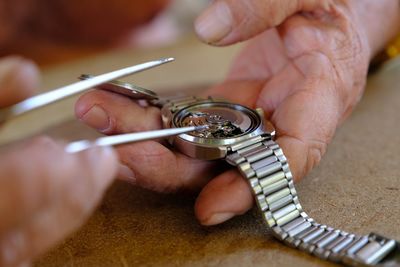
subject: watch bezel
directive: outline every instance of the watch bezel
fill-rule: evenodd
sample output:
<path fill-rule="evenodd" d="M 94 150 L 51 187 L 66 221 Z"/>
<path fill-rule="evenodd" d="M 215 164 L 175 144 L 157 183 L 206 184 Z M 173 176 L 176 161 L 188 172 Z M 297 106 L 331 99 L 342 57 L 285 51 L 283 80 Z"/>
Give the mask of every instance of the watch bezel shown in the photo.
<path fill-rule="evenodd" d="M 252 126 L 251 132 L 243 134 L 239 136 L 230 138 L 209 138 L 197 137 L 189 134 L 185 134 L 179 135 L 179 138 L 194 143 L 201 145 L 216 146 L 226 145 L 230 145 L 247 139 L 261 134 L 263 131 L 263 121 L 258 112 L 242 105 L 223 101 L 205 101 L 207 102 L 202 102 L 191 104 L 175 113 L 172 119 L 172 127 L 176 128 L 183 126 L 177 125 L 177 121 L 182 115 L 186 111 L 195 108 L 196 106 L 207 107 L 213 107 L 211 106 L 220 107 L 228 107 L 240 112 L 242 112 L 251 117 L 252 122 L 255 122 L 254 126 Z"/>
<path fill-rule="evenodd" d="M 235 110 L 245 111 L 252 116 L 252 119 L 256 120 L 256 124 L 253 130 L 249 133 L 244 134 L 237 137 L 229 138 L 207 138 L 197 137 L 187 134 L 183 134 L 174 137 L 169 140 L 179 151 L 191 157 L 209 160 L 225 158 L 229 150 L 229 146 L 256 136 L 266 133 L 266 128 L 271 131 L 270 134 L 274 135 L 274 130 L 273 126 L 267 123 L 267 128 L 265 124 L 264 119 L 258 111 L 239 104 L 223 101 L 216 101 L 211 100 L 207 101 L 200 101 L 186 106 L 172 114 L 168 127 L 172 127 L 175 128 L 180 126 L 175 124 L 177 117 L 181 115 L 181 113 L 198 105 L 217 105 L 215 106 L 221 105 L 234 107 Z"/>

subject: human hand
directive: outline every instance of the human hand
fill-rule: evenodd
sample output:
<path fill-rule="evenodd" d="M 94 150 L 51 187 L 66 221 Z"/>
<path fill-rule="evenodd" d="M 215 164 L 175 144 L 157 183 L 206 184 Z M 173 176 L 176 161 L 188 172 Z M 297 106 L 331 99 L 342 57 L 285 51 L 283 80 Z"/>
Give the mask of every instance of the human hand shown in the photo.
<path fill-rule="evenodd" d="M 398 1 L 387 0 L 378 2 L 371 1 L 359 3 L 355 1 L 250 1 L 218 0 L 213 2 L 212 7 L 225 2 L 230 5 L 230 13 L 226 15 L 226 6 L 213 12 L 210 8 L 196 23 L 197 32 L 204 41 L 217 45 L 225 45 L 248 39 L 256 35 L 238 57 L 224 83 L 209 90 L 207 94 L 220 96 L 253 107 L 260 106 L 277 129 L 278 141 L 287 156 L 296 180 L 300 179 L 319 162 L 335 132 L 336 128 L 349 114 L 362 95 L 370 59 L 394 33 L 393 27 L 387 27 L 378 34 L 376 27 L 368 22 L 381 10 L 387 24 L 393 26 L 398 22 Z M 249 186 L 235 169 L 220 173 L 215 167 L 215 163 L 208 163 L 189 158 L 156 142 L 144 142 L 137 144 L 121 147 L 119 153 L 125 166 L 123 175 L 140 186 L 161 191 L 174 191 L 184 188 L 202 188 L 195 207 L 196 214 L 201 223 L 207 225 L 220 223 L 251 208 L 254 202 Z M 86 94 L 78 102 L 76 108 L 77 116 L 91 126 L 109 134 L 156 129 L 161 128 L 160 111 L 154 107 L 142 107 L 130 100 L 107 92 L 98 91 Z"/>
<path fill-rule="evenodd" d="M 105 190 L 112 181 L 117 169 L 117 161 L 115 153 L 109 148 L 96 148 L 77 154 L 69 154 L 64 151 L 64 145 L 45 137 L 38 137 L 31 140 L 5 146 L 1 149 L 0 164 L 0 266 L 18 266 L 27 263 L 60 241 L 83 224 L 100 200 Z M 0 107 L 8 106 L 22 100 L 33 93 L 37 87 L 39 74 L 33 63 L 16 57 L 10 57 L 0 60 Z"/>

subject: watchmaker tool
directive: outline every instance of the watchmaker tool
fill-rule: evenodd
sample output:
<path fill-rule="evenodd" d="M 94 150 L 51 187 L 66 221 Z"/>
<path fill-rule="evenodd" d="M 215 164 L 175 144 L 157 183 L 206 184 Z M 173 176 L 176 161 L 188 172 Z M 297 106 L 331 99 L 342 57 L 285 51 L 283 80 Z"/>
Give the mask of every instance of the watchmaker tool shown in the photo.
<path fill-rule="evenodd" d="M 172 58 L 163 58 L 161 59 L 147 62 L 118 70 L 93 77 L 91 79 L 87 79 L 62 87 L 45 93 L 34 96 L 12 106 L 6 108 L 0 109 L 0 122 L 3 122 L 20 115 L 45 106 L 76 94 L 81 93 L 87 90 L 119 78 L 123 77 L 149 69 L 175 60 Z"/>
<path fill-rule="evenodd" d="M 76 141 L 69 144 L 64 149 L 69 153 L 76 153 L 95 146 L 112 146 L 142 141 L 173 136 L 185 133 L 201 130 L 208 127 L 206 126 L 190 126 L 192 127 L 187 127 L 167 129 L 150 131 L 135 133 L 125 134 L 103 137 L 101 137 L 93 141 L 87 140 Z"/>

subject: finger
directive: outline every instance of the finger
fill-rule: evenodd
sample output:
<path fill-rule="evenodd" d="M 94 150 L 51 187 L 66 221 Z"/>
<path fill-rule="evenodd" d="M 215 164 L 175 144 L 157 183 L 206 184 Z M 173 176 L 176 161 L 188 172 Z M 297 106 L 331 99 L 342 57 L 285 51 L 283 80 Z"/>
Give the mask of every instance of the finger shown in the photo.
<path fill-rule="evenodd" d="M 2 171 L 0 178 L 0 214 L 10 214 L 0 221 L 0 229 L 6 228 L 30 216 L 40 208 L 49 203 L 59 195 L 59 190 L 64 190 L 65 184 L 79 177 L 77 173 L 82 172 L 85 174 L 92 173 L 89 177 L 100 176 L 103 171 L 105 176 L 97 180 L 107 182 L 110 178 L 109 173 L 116 170 L 116 159 L 114 154 L 106 149 L 102 152 L 100 151 L 97 159 L 95 151 L 90 154 L 90 150 L 82 155 L 92 156 L 91 162 L 86 161 L 85 163 L 79 161 L 79 157 L 65 152 L 63 146 L 46 137 L 39 137 L 34 139 L 10 146 L 3 150 L 0 156 L 0 167 Z M 20 206 L 17 213 L 13 206 L 8 203 L 19 203 Z M 105 161 L 101 166 L 98 161 Z"/>
<path fill-rule="evenodd" d="M 273 110 L 271 121 L 275 125 L 278 137 L 277 141 L 281 146 L 287 157 L 290 164 L 293 175 L 296 180 L 302 177 L 318 164 L 322 156 L 326 151 L 327 145 L 331 140 L 344 110 L 339 88 L 341 84 L 334 75 L 335 71 L 332 66 L 329 59 L 324 55 L 320 53 L 312 53 L 300 57 L 293 61 L 298 71 L 303 70 L 302 73 L 294 74 L 299 76 L 296 82 L 290 90 L 290 83 L 287 88 L 283 88 L 286 97 L 277 97 L 281 93 L 278 87 L 275 91 L 269 88 L 262 92 L 260 96 L 259 105 L 263 107 L 267 110 Z M 267 98 L 272 98 L 276 101 L 266 101 Z M 281 72 L 284 77 L 285 72 Z M 277 76 L 276 79 L 283 78 Z"/>
<path fill-rule="evenodd" d="M 228 80 L 223 83 L 213 87 L 205 91 L 203 95 L 206 97 L 211 96 L 218 97 L 232 101 L 232 102 L 241 104 L 246 106 L 253 107 L 257 100 L 261 90 L 266 82 L 264 81 L 250 81 L 252 80 L 236 81 Z"/>
<path fill-rule="evenodd" d="M 339 83 L 335 83 L 332 66 L 326 56 L 319 53 L 312 53 L 300 57 L 293 62 L 294 66 L 288 66 L 265 85 L 261 92 L 258 104 L 273 115 L 271 119 L 277 129 L 279 138 L 277 139 L 288 159 L 294 176 L 297 180 L 302 177 L 318 163 L 325 151 L 334 133 L 343 109 L 339 92 L 336 87 Z M 235 171 L 230 171 L 219 176 L 206 185 L 200 194 L 195 207 L 196 214 L 201 223 L 205 225 L 217 224 L 227 220 L 236 215 L 245 213 L 254 204 L 251 192 L 245 180 Z M 299 70 L 306 70 L 301 74 Z"/>
<path fill-rule="evenodd" d="M 197 190 L 206 184 L 210 178 L 215 176 L 215 174 L 222 171 L 213 169 L 215 162 L 206 161 L 190 158 L 182 154 L 172 151 L 158 142 L 150 141 L 118 147 L 119 158 L 124 167 L 120 173 L 121 178 L 145 188 L 161 192 L 175 192 L 179 190 Z"/>
<path fill-rule="evenodd" d="M 209 182 L 202 190 L 197 199 L 195 206 L 195 213 L 201 224 L 206 225 L 213 225 L 221 223 L 237 215 L 243 214 L 253 207 L 254 200 L 248 184 L 239 173 L 237 170 L 230 170 L 220 175 Z"/>
<path fill-rule="evenodd" d="M 103 133 L 109 134 L 120 133 L 125 133 L 150 130 L 158 129 L 162 128 L 160 109 L 151 106 L 143 107 L 139 105 L 134 101 L 124 96 L 113 93 L 100 90 L 94 90 L 82 96 L 77 102 L 75 108 L 76 116 L 85 123 Z"/>
<path fill-rule="evenodd" d="M 34 94 L 39 85 L 39 79 L 40 75 L 38 69 L 34 63 L 28 60 L 18 57 L 14 56 L 10 56 L 0 60 L 0 107 L 5 107 L 16 103 Z"/>
<path fill-rule="evenodd" d="M 21 161 L 24 156 L 28 156 L 31 151 L 36 157 L 35 164 L 21 164 L 23 172 L 14 171 L 15 177 L 11 176 L 16 182 L 12 183 L 11 190 L 8 194 L 8 203 L 20 203 L 21 209 L 17 209 L 18 217 L 14 224 L 4 230 L 4 223 L 2 234 L 0 238 L 0 263 L 7 265 L 14 265 L 37 256 L 58 242 L 64 237 L 83 223 L 99 201 L 105 190 L 113 179 L 116 172 L 117 161 L 114 153 L 111 149 L 95 148 L 75 155 L 67 154 L 60 147 L 45 139 L 38 139 L 27 152 L 20 154 Z M 52 161 L 45 157 L 50 157 L 58 159 Z M 44 151 L 48 151 L 46 156 L 42 156 Z M 1 214 L 5 214 L 3 209 Z"/>
<path fill-rule="evenodd" d="M 289 60 L 287 54 L 283 41 L 276 28 L 266 31 L 252 39 L 235 59 L 228 74 L 227 80 L 234 81 L 246 80 L 261 81 L 265 81 L 283 69 L 287 65 Z"/>
<path fill-rule="evenodd" d="M 260 0 L 248 1 L 226 0 L 217 0 L 212 2 L 210 6 L 199 16 L 195 23 L 195 29 L 200 39 L 207 43 L 218 45 L 226 45 L 246 40 L 268 29 L 276 26 L 280 24 L 287 18 L 300 11 L 311 11 L 322 8 L 328 11 L 330 0 L 300 0 L 296 1 L 290 0 Z"/>

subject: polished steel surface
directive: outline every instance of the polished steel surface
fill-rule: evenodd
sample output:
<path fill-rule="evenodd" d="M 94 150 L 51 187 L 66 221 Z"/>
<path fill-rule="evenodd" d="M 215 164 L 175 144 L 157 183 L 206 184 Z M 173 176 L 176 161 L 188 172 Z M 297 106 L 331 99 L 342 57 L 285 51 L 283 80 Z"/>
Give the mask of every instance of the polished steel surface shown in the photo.
<path fill-rule="evenodd" d="M 399 243 L 392 239 L 372 234 L 365 236 L 350 235 L 346 232 L 322 225 L 316 223 L 303 212 L 293 185 L 292 175 L 281 150 L 277 144 L 270 139 L 259 141 L 267 150 L 271 149 L 277 157 L 271 160 L 268 154 L 254 162 L 249 160 L 246 146 L 239 149 L 227 156 L 227 161 L 233 164 L 241 161 L 237 165 L 240 171 L 248 180 L 255 193 L 255 199 L 263 214 L 265 222 L 274 232 L 277 238 L 284 241 L 288 245 L 312 254 L 318 257 L 351 266 L 400 266 L 400 249 Z M 258 148 L 256 153 L 262 154 L 264 150 Z M 256 171 L 261 168 L 265 169 L 264 173 Z M 266 165 L 261 167 L 257 162 L 262 162 Z M 277 163 L 281 163 L 281 168 L 276 168 Z M 255 145 L 247 142 L 247 146 Z"/>
<path fill-rule="evenodd" d="M 133 84 L 124 82 L 122 81 L 114 80 L 97 86 L 98 89 L 109 91 L 116 93 L 121 94 L 130 98 L 139 100 L 140 99 L 152 101 L 152 100 L 156 100 L 158 99 L 158 95 L 154 92 L 148 89 L 143 88 Z M 89 80 L 95 78 L 95 76 L 88 74 L 82 74 L 79 78 L 79 79 L 84 80 Z"/>
<path fill-rule="evenodd" d="M 123 144 L 136 142 L 154 139 L 163 138 L 177 135 L 194 131 L 203 130 L 206 126 L 193 126 L 189 127 L 177 128 L 158 130 L 134 133 L 117 135 L 101 137 L 93 141 L 87 140 L 82 140 L 73 142 L 69 144 L 65 147 L 65 151 L 69 153 L 76 153 L 95 146 L 114 146 Z"/>
<path fill-rule="evenodd" d="M 108 82 L 120 78 L 152 68 L 173 61 L 173 58 L 164 58 L 157 60 L 143 63 L 96 76 L 92 79 L 80 81 L 45 93 L 34 96 L 12 106 L 0 110 L 0 122 L 7 120 L 25 113 L 42 107 L 79 93 L 81 93 L 89 89 Z"/>
<path fill-rule="evenodd" d="M 234 104 L 227 102 L 215 101 L 210 97 L 206 99 L 193 96 L 185 96 L 176 98 L 164 100 L 164 104 L 161 110 L 163 123 L 165 128 L 176 127 L 181 127 L 181 119 L 185 117 L 191 109 L 204 108 L 212 108 L 213 105 L 218 108 L 223 107 L 229 118 L 234 117 L 239 127 L 246 125 L 244 129 L 246 133 L 240 134 L 236 137 L 224 138 L 205 138 L 194 135 L 184 134 L 175 138 L 169 139 L 170 143 L 185 154 L 191 157 L 208 160 L 219 159 L 225 158 L 228 152 L 228 145 L 230 150 L 239 149 L 234 145 L 241 141 L 255 143 L 253 140 L 259 140 L 263 127 L 263 122 L 260 115 L 255 111 L 243 106 Z M 239 114 L 238 111 L 244 111 L 244 116 Z M 249 127 L 252 131 L 247 131 Z M 272 131 L 271 127 L 268 128 Z M 246 122 L 243 124 L 240 122 Z"/>

